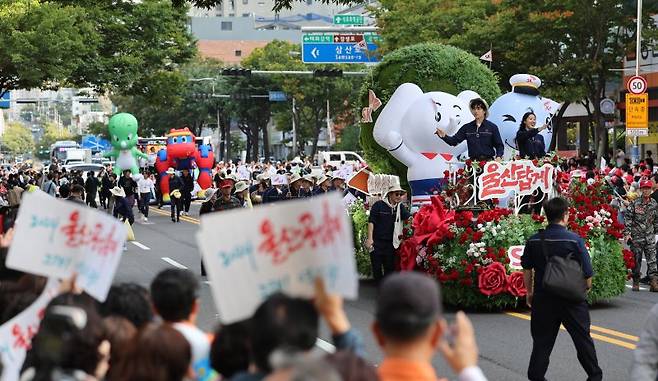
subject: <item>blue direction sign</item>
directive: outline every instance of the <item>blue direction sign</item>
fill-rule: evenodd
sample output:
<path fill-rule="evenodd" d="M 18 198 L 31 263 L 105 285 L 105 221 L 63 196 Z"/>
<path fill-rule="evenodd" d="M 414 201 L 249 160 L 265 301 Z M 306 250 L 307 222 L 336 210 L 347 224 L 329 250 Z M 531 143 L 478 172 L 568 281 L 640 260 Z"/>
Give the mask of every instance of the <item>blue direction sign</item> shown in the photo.
<path fill-rule="evenodd" d="M 10 107 L 10 97 L 11 99 L 10 91 L 6 91 L 0 99 L 0 109 L 9 109 Z"/>
<path fill-rule="evenodd" d="M 379 62 L 380 56 L 375 51 L 378 47 L 372 43 L 363 44 L 347 43 L 303 43 L 302 59 L 304 63 L 372 63 Z"/>
<path fill-rule="evenodd" d="M 287 101 L 287 97 L 284 91 L 269 91 L 269 101 L 276 102 L 283 102 Z"/>

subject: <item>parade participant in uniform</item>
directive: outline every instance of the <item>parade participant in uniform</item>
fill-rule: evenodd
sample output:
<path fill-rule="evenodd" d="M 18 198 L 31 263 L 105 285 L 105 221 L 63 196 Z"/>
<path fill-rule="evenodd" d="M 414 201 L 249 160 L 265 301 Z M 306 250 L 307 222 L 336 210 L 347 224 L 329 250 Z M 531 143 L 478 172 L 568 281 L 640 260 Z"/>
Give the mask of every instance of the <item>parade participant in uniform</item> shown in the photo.
<path fill-rule="evenodd" d="M 172 222 L 180 222 L 180 215 L 182 207 L 182 202 L 181 198 L 182 194 L 183 183 L 180 177 L 176 176 L 174 168 L 170 167 L 166 172 L 169 177 L 169 181 L 171 210 L 171 218 Z"/>
<path fill-rule="evenodd" d="M 217 198 L 214 204 L 213 209 L 215 212 L 237 208 L 242 207 L 242 203 L 236 197 L 232 196 L 233 181 L 228 179 L 224 179 L 220 184 L 220 188 L 221 196 Z"/>
<path fill-rule="evenodd" d="M 658 232 L 658 203 L 651 196 L 653 182 L 649 180 L 644 180 L 639 183 L 643 195 L 635 200 L 628 206 L 624 216 L 625 220 L 625 230 L 626 240 L 630 239 L 630 247 L 634 254 L 636 266 L 633 270 L 633 291 L 639 291 L 640 281 L 640 273 L 643 254 L 646 258 L 650 280 L 650 292 L 658 292 L 658 272 L 656 264 L 656 257 L 655 236 Z"/>
<path fill-rule="evenodd" d="M 333 176 L 331 180 L 332 186 L 331 190 L 334 190 L 342 192 L 345 190 L 345 180 L 344 174 L 338 172 L 333 175 Z"/>
<path fill-rule="evenodd" d="M 468 153 L 469 157 L 473 160 L 480 161 L 486 161 L 496 159 L 501 159 L 504 154 L 504 145 L 497 126 L 485 118 L 488 116 L 488 105 L 482 98 L 477 98 L 470 101 L 469 105 L 472 113 L 475 119 L 461 127 L 454 136 L 447 136 L 445 132 L 439 129 L 436 130 L 436 134 L 445 142 L 451 146 L 455 146 L 465 140 L 467 141 Z"/>
<path fill-rule="evenodd" d="M 543 136 L 539 134 L 539 132 L 549 127 L 545 124 L 540 127 L 536 128 L 536 115 L 531 111 L 524 114 L 518 131 L 516 135 L 516 141 L 519 151 L 520 158 L 537 159 L 545 156 L 545 144 Z"/>
<path fill-rule="evenodd" d="M 323 175 L 318 179 L 317 183 L 317 187 L 313 190 L 313 195 L 321 195 L 326 193 L 330 191 L 331 189 L 331 178 L 326 176 L 327 175 Z"/>
<path fill-rule="evenodd" d="M 365 244 L 366 248 L 370 251 L 370 256 L 374 280 L 379 283 L 383 277 L 393 272 L 395 264 L 394 253 L 395 255 L 394 239 L 396 218 L 399 212 L 402 222 L 410 217 L 409 213 L 401 202 L 402 198 L 406 192 L 397 184 L 390 187 L 387 191 L 384 198 L 374 203 L 370 211 L 368 225 L 367 238 Z"/>
<path fill-rule="evenodd" d="M 189 169 L 183 169 L 182 172 L 181 179 L 183 183 L 183 187 L 181 190 L 182 196 L 181 200 L 182 204 L 182 215 L 189 215 L 189 209 L 190 211 L 192 193 L 194 189 L 194 180 L 191 175 Z"/>
<path fill-rule="evenodd" d="M 544 204 L 544 211 L 549 224 L 546 228 L 528 239 L 521 260 L 524 277 L 524 284 L 527 291 L 526 301 L 531 310 L 531 334 L 533 341 L 533 346 L 527 373 L 529 380 L 545 380 L 545 374 L 548 368 L 550 356 L 561 325 L 566 329 L 575 345 L 579 362 L 587 374 L 590 381 L 598 381 L 602 379 L 602 371 L 598 364 L 594 343 L 590 333 L 590 316 L 588 304 L 585 300 L 579 302 L 566 299 L 545 289 L 543 281 L 547 266 L 547 256 L 565 257 L 570 255 L 581 264 L 582 274 L 575 275 L 587 284 L 590 290 L 593 273 L 592 264 L 583 239 L 576 234 L 565 229 L 569 221 L 569 203 L 564 198 L 556 197 Z"/>
<path fill-rule="evenodd" d="M 315 180 L 312 175 L 308 174 L 303 176 L 302 181 L 301 180 L 302 185 L 300 189 L 300 196 L 298 197 L 310 197 L 313 195 L 313 191 Z"/>
<path fill-rule="evenodd" d="M 243 207 L 251 209 L 254 207 L 250 198 L 249 187 L 245 181 L 240 181 L 235 184 L 235 190 L 234 195 L 240 202 Z"/>

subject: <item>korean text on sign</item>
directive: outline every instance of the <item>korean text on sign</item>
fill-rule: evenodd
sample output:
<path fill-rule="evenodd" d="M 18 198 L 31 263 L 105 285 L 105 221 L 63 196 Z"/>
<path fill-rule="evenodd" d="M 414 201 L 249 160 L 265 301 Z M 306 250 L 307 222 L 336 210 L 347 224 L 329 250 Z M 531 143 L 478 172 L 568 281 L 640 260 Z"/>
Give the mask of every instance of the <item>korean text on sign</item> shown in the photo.
<path fill-rule="evenodd" d="M 284 292 L 291 295 L 309 297 L 313 295 L 315 277 L 322 277 L 329 291 L 350 298 L 357 298 L 358 283 L 352 241 L 352 228 L 339 194 L 334 192 L 330 195 L 299 201 L 291 201 L 251 210 L 241 209 L 206 215 L 202 218 L 201 229 L 197 236 L 209 277 L 214 297 L 222 322 L 229 323 L 250 317 L 260 303 L 273 293 Z"/>
<path fill-rule="evenodd" d="M 67 278 L 74 273 L 78 274 L 77 281 L 82 288 L 99 301 L 104 301 L 110 286 L 120 259 L 127 234 L 124 226 L 117 220 L 106 214 L 79 204 L 54 198 L 40 191 L 35 191 L 24 196 L 15 224 L 15 235 L 7 257 L 7 267 L 39 275 Z"/>
<path fill-rule="evenodd" d="M 517 160 L 504 163 L 500 163 L 493 161 L 487 162 L 483 169 L 483 173 L 477 178 L 478 188 L 478 198 L 483 199 L 502 198 L 514 192 L 518 195 L 527 195 L 532 194 L 538 188 L 547 193 L 551 189 L 553 182 L 553 174 L 554 168 L 551 164 L 546 164 L 541 167 L 537 167 L 529 160 Z"/>

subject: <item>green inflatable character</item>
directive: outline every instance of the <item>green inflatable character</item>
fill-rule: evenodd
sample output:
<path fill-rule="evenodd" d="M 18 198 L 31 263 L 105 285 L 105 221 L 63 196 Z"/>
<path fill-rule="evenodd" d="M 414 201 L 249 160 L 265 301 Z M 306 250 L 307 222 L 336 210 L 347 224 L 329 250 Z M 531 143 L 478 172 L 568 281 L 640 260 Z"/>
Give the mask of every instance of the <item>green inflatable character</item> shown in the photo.
<path fill-rule="evenodd" d="M 114 158 L 116 162 L 112 171 L 119 176 L 126 170 L 130 170 L 133 175 L 139 174 L 138 158 L 148 159 L 147 155 L 139 151 L 136 147 L 138 140 L 137 132 L 138 128 L 138 123 L 136 119 L 132 114 L 126 113 L 120 113 L 111 117 L 108 127 L 111 143 L 114 149 L 104 153 L 104 157 Z"/>

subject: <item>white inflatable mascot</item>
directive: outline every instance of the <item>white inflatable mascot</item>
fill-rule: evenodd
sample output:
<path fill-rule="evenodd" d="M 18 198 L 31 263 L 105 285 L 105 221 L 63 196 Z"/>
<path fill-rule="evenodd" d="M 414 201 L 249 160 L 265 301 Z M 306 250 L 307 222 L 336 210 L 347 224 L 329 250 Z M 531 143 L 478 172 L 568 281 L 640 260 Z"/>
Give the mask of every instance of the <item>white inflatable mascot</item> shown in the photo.
<path fill-rule="evenodd" d="M 533 111 L 537 118 L 537 127 L 546 123 L 550 127 L 538 133 L 543 136 L 547 152 L 553 135 L 551 124 L 552 117 L 559 111 L 560 104 L 547 98 L 539 97 L 539 88 L 542 82 L 538 77 L 528 74 L 516 74 L 510 78 L 509 82 L 512 87 L 512 91 L 501 96 L 492 104 L 489 110 L 490 114 L 488 119 L 498 126 L 505 148 L 504 160 L 509 160 L 518 154 L 518 150 L 515 139 L 523 115 L 529 111 Z"/>
<path fill-rule="evenodd" d="M 447 162 L 466 152 L 466 141 L 454 147 L 448 145 L 435 134 L 438 127 L 450 135 L 456 133 L 460 127 L 474 119 L 469 109 L 469 101 L 480 97 L 476 92 L 468 90 L 462 92 L 457 96 L 439 91 L 424 93 L 416 84 L 406 83 L 398 87 L 378 117 L 373 130 L 373 135 L 376 142 L 390 152 L 392 156 L 408 167 L 407 177 L 412 191 L 411 203 L 416 205 L 430 202 L 430 196 L 439 193 L 445 184 L 444 171 L 448 169 Z"/>

